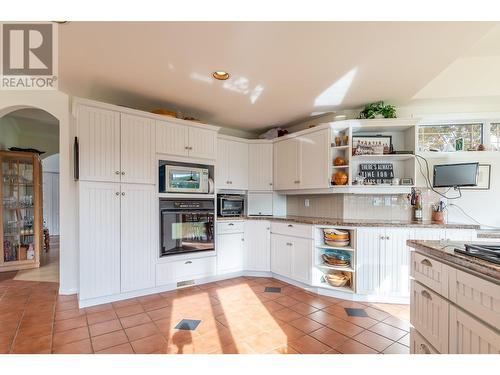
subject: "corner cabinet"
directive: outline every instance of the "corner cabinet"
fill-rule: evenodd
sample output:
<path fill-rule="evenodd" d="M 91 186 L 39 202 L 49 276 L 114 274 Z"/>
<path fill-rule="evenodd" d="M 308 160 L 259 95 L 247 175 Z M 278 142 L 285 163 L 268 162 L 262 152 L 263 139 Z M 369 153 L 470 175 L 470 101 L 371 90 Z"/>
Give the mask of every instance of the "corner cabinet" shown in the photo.
<path fill-rule="evenodd" d="M 84 300 L 109 296 L 116 294 L 155 287 L 154 257 L 157 251 L 156 234 L 156 197 L 154 185 L 126 184 L 87 182 L 79 182 L 78 192 L 79 198 L 79 220 L 80 228 L 79 239 L 80 261 L 80 284 L 79 299 Z"/>
<path fill-rule="evenodd" d="M 79 179 L 83 181 L 140 183 L 151 184 L 155 182 L 155 152 L 154 148 L 155 136 L 154 121 L 143 117 L 120 113 L 115 111 L 79 104 L 77 114 L 77 134 L 79 149 Z"/>
<path fill-rule="evenodd" d="M 276 190 L 317 189 L 330 188 L 329 161 L 329 149 L 330 129 L 322 129 L 282 140 L 278 140 L 275 144 L 274 153 L 274 184 Z"/>
<path fill-rule="evenodd" d="M 216 185 L 220 189 L 227 189 L 248 190 L 248 176 L 249 148 L 247 142 L 241 141 L 229 137 L 227 138 L 218 138 L 217 145 Z"/>

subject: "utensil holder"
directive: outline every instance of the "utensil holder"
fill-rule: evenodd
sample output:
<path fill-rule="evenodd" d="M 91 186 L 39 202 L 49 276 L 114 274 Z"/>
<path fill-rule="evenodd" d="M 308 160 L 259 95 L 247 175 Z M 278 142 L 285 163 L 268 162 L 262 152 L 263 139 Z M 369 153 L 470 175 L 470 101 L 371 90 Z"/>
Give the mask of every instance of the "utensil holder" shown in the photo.
<path fill-rule="evenodd" d="M 441 211 L 433 211 L 432 214 L 432 220 L 433 222 L 442 223 L 444 222 L 444 213 Z"/>

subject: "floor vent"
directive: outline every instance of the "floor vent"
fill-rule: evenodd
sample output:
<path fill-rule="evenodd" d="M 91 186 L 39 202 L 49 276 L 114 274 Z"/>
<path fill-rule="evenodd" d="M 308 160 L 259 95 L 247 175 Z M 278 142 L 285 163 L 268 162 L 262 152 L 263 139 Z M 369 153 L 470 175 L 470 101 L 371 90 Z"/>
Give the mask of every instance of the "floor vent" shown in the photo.
<path fill-rule="evenodd" d="M 187 281 L 182 281 L 177 283 L 177 288 L 180 288 L 187 287 L 195 285 L 195 280 L 185 280 Z"/>

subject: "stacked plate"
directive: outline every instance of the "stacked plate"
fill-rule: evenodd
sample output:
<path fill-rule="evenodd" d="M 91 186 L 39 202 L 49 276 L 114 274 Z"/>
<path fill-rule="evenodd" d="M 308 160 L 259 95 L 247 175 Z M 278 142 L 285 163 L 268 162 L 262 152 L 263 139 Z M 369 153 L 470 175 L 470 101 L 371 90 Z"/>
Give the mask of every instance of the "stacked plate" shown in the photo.
<path fill-rule="evenodd" d="M 342 254 L 332 254 L 330 255 L 326 254 L 322 254 L 323 263 L 329 266 L 342 267 L 346 268 L 350 267 L 350 257 Z"/>
<path fill-rule="evenodd" d="M 324 235 L 324 241 L 326 245 L 334 247 L 341 247 L 348 246 L 350 242 L 350 236 L 348 231 L 344 231 L 336 229 L 323 229 Z"/>

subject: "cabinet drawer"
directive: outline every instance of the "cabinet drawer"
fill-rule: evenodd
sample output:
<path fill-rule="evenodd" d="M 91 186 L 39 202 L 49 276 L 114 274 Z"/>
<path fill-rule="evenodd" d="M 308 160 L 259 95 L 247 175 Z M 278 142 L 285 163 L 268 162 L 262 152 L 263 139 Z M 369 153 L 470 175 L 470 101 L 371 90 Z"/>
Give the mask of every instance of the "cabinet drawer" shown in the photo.
<path fill-rule="evenodd" d="M 450 269 L 449 276 L 449 299 L 457 305 L 488 324 L 494 327 L 500 327 L 500 286 L 494 283 L 480 278 L 457 269 Z"/>
<path fill-rule="evenodd" d="M 240 220 L 240 221 L 236 220 L 234 221 L 228 221 L 218 222 L 217 225 L 217 234 L 237 233 L 241 233 L 244 232 L 245 224 L 245 222 Z"/>
<path fill-rule="evenodd" d="M 500 354 L 500 334 L 492 328 L 484 324 L 456 306 L 450 306 L 450 335 L 449 354 Z"/>
<path fill-rule="evenodd" d="M 271 222 L 271 232 L 277 234 L 307 238 L 313 238 L 313 229 L 312 225 L 300 224 L 291 223 L 287 222 Z"/>
<path fill-rule="evenodd" d="M 157 264 L 156 271 L 156 284 L 157 286 L 175 282 L 197 279 L 212 276 L 216 274 L 216 257 L 206 257 L 208 258 L 191 259 L 187 259 L 179 261 Z"/>
<path fill-rule="evenodd" d="M 449 302 L 428 288 L 412 279 L 411 296 L 411 312 L 411 323 L 420 334 L 435 348 L 441 353 L 448 353 L 449 313 Z"/>
<path fill-rule="evenodd" d="M 445 297 L 448 297 L 448 267 L 440 262 L 417 252 L 412 252 L 411 271 L 411 275 L 419 282 Z"/>
<path fill-rule="evenodd" d="M 410 354 L 438 354 L 440 353 L 431 346 L 414 328 L 410 328 Z"/>

